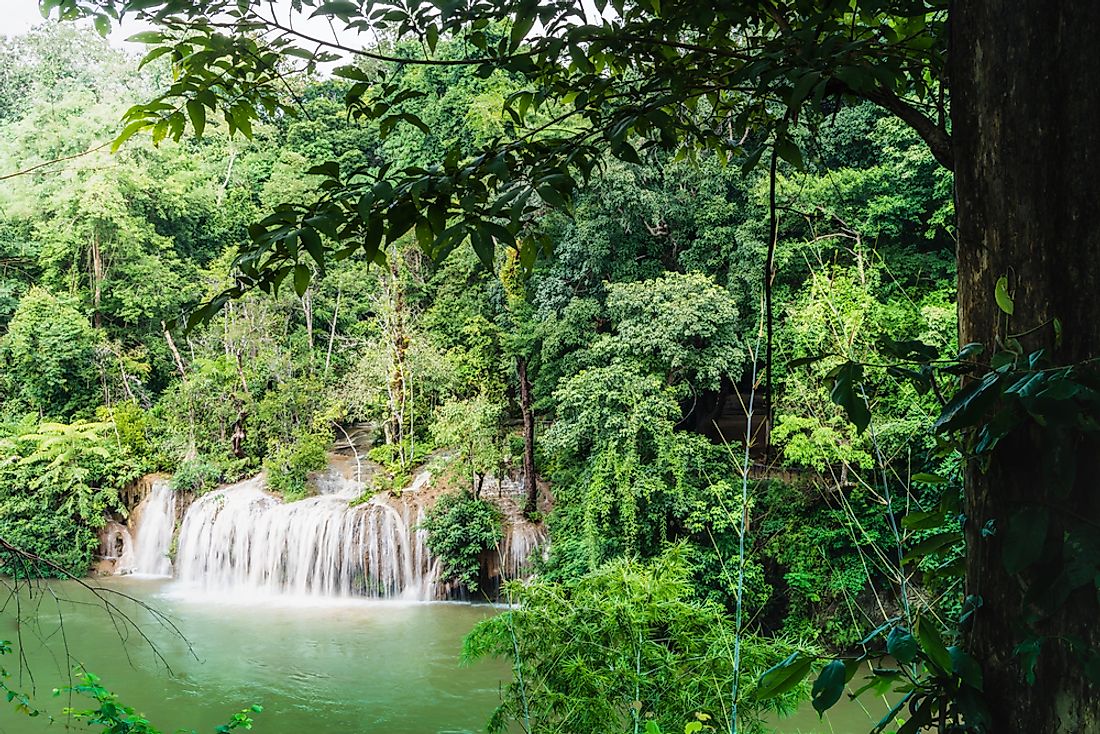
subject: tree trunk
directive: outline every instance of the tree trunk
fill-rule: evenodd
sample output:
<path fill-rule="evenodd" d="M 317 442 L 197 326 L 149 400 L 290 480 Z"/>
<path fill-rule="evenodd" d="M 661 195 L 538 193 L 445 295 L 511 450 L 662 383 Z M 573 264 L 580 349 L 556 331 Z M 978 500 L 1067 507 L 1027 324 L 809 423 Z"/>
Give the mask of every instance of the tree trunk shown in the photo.
<path fill-rule="evenodd" d="M 516 356 L 516 367 L 519 380 L 520 394 L 520 405 L 523 422 L 523 436 L 524 440 L 523 457 L 523 477 L 525 496 L 524 514 L 529 517 L 533 516 L 538 508 L 538 489 L 535 470 L 534 453 L 535 427 L 532 403 L 531 385 L 527 373 L 527 363 L 525 358 L 521 356 Z"/>
<path fill-rule="evenodd" d="M 175 362 L 178 371 L 183 381 L 186 382 L 187 376 L 184 364 L 170 331 L 167 326 L 165 321 L 162 320 L 161 325 L 166 341 Z"/>
<path fill-rule="evenodd" d="M 93 232 L 89 256 L 91 266 L 93 311 L 92 320 L 94 328 L 102 328 L 102 315 L 101 311 L 102 285 L 105 275 L 101 249 L 97 230 Z"/>
<path fill-rule="evenodd" d="M 387 441 L 396 448 L 396 458 L 402 467 L 412 458 L 406 455 L 405 439 L 407 435 L 406 412 L 411 410 L 409 403 L 409 378 L 408 352 L 411 341 L 407 330 L 404 293 L 397 262 L 397 252 L 395 247 L 390 254 L 390 272 L 382 279 L 384 306 L 382 326 L 389 359 L 387 388 L 389 412 L 384 423 L 384 431 Z"/>
<path fill-rule="evenodd" d="M 983 342 L 987 359 L 997 340 L 1036 329 L 1020 339 L 1027 353 L 1043 346 L 1059 365 L 1096 357 L 1100 351 L 1100 137 L 1095 129 L 1100 116 L 1100 59 L 1094 37 L 1100 25 L 1100 3 L 1033 0 L 957 0 L 951 8 L 951 84 L 958 236 L 960 343 Z M 993 717 L 992 732 L 1062 733 L 1100 731 L 1100 693 L 1089 683 L 1079 659 L 1068 651 L 1063 641 L 1075 638 L 1097 650 L 1100 605 L 1091 584 L 1077 592 L 1042 625 L 1043 644 L 1033 685 L 1029 685 L 1013 647 L 1021 641 L 1024 620 L 1034 609 L 1018 577 L 1007 574 L 1002 561 L 1006 521 L 1018 508 L 1039 505 L 1050 509 L 1051 523 L 1047 536 L 1059 544 L 1068 520 L 1100 528 L 1100 495 L 1094 487 L 1100 464 L 1100 444 L 1077 435 L 1066 440 L 1078 459 L 1076 478 L 1066 497 L 1054 491 L 1041 463 L 1043 430 L 1019 430 L 996 449 L 987 472 L 971 465 L 966 477 L 967 590 L 983 601 L 968 631 L 968 644 L 983 667 L 985 696 Z M 995 305 L 995 283 L 1007 276 L 1015 307 L 1010 319 Z M 1055 342 L 1054 318 L 1062 323 L 1062 344 Z"/>

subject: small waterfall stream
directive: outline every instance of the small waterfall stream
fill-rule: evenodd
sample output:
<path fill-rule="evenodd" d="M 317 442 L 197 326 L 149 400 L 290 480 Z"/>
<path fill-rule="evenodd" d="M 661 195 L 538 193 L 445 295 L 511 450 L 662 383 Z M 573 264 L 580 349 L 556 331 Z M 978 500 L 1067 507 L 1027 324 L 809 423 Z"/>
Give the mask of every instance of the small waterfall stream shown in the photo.
<path fill-rule="evenodd" d="M 154 576 L 172 576 L 172 564 L 169 554 L 176 523 L 177 495 L 167 480 L 159 479 L 154 481 L 149 492 L 136 509 L 131 521 L 134 528 L 132 554 L 128 559 L 129 571 L 135 574 Z"/>

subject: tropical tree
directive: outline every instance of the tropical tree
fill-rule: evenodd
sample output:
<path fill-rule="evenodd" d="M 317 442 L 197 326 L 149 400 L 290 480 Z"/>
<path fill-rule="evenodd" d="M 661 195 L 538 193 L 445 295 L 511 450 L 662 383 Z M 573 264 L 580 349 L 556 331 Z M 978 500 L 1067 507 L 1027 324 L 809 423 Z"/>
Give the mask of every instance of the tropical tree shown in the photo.
<path fill-rule="evenodd" d="M 4 367 L 1 386 L 9 401 L 28 410 L 50 417 L 67 418 L 80 413 L 87 413 L 99 403 L 97 386 L 99 374 L 96 365 L 97 336 L 85 317 L 69 299 L 60 299 L 40 288 L 34 288 L 21 300 L 9 326 L 8 333 L 0 342 L 0 362 Z"/>

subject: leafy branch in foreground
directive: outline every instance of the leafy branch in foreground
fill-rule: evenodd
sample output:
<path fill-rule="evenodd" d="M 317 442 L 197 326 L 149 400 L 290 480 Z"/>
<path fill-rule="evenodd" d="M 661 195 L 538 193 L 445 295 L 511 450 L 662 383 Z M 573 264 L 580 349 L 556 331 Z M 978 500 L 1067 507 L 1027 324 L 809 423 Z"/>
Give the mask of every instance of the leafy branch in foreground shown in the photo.
<path fill-rule="evenodd" d="M 1095 526 L 1080 518 L 1068 499 L 1078 473 L 1077 445 L 1100 430 L 1100 375 L 1095 358 L 1072 364 L 1055 364 L 1045 347 L 1027 352 L 1020 339 L 1037 331 L 1050 331 L 1056 346 L 1062 341 L 1062 326 L 1056 318 L 996 342 L 990 349 L 979 343 L 965 344 L 954 360 L 940 360 L 935 348 L 917 341 L 891 342 L 885 347 L 898 361 L 887 369 L 912 382 L 924 393 L 935 391 L 943 406 L 934 428 L 939 435 L 936 456 L 961 455 L 970 461 L 974 471 L 988 472 L 995 449 L 1026 434 L 1041 436 L 1035 476 L 1051 491 L 1047 502 L 1021 501 L 1001 523 L 990 521 L 978 528 L 962 514 L 957 496 L 946 491 L 936 508 L 913 507 L 900 521 L 907 529 L 928 532 L 904 552 L 901 564 L 917 564 L 932 558 L 931 573 L 963 580 L 960 550 L 967 530 L 984 552 L 993 553 L 1016 584 L 1023 588 L 1027 606 L 1021 617 L 1011 654 L 1032 686 L 1040 663 L 1056 656 L 1075 660 L 1092 684 L 1100 684 L 1099 654 L 1086 638 L 1051 634 L 1051 626 L 1074 594 L 1100 591 L 1100 546 L 1095 539 Z M 813 683 L 813 706 L 821 713 L 837 703 L 859 664 L 871 662 L 869 682 L 851 694 L 853 698 L 868 690 L 901 693 L 901 698 L 874 731 L 879 733 L 901 716 L 900 734 L 932 728 L 938 731 L 987 731 L 994 717 L 986 701 L 982 666 L 965 650 L 962 639 L 986 601 L 972 588 L 955 623 L 946 626 L 930 612 L 909 623 L 901 619 L 890 620 L 863 640 L 864 654 L 828 664 Z M 832 397 L 861 432 L 871 423 L 871 413 L 862 384 L 863 364 L 848 360 L 831 371 Z M 805 657 L 795 655 L 767 674 L 799 681 L 812 671 Z M 992 300 L 1008 322 L 1016 307 L 1003 277 L 998 280 Z M 912 476 L 913 482 L 944 484 L 946 479 L 926 471 Z M 949 399 L 940 393 L 943 379 L 960 385 Z M 945 644 L 945 635 L 958 638 L 958 644 Z"/>
<path fill-rule="evenodd" d="M 73 692 L 90 699 L 96 704 L 94 708 L 82 709 L 69 707 L 64 709 L 64 714 L 72 719 L 86 723 L 89 727 L 101 727 L 104 733 L 117 734 L 161 734 L 161 730 L 156 728 L 142 715 L 120 701 L 118 696 L 101 685 L 100 679 L 95 675 L 85 672 L 80 683 L 70 688 L 56 689 L 53 695 L 60 695 L 66 692 Z M 251 714 L 263 712 L 262 705 L 254 705 L 236 713 L 224 724 L 215 727 L 214 734 L 226 734 L 238 729 L 251 730 L 254 722 Z"/>

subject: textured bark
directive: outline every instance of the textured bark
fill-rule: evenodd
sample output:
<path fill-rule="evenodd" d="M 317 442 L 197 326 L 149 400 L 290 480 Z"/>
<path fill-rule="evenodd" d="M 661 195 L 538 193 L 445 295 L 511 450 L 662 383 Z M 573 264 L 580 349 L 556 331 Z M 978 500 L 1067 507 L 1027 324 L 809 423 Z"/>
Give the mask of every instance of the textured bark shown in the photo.
<path fill-rule="evenodd" d="M 960 343 L 985 343 L 987 357 L 995 341 L 1039 326 L 1021 340 L 1028 351 L 1045 346 L 1059 364 L 1077 362 L 1100 354 L 1100 182 L 1100 59 L 1095 38 L 1100 25 L 1100 3 L 1039 0 L 956 0 L 951 9 L 952 128 L 957 199 Z M 1079 660 L 1058 641 L 1047 641 L 1040 654 L 1035 685 L 1028 685 L 1013 651 L 1030 608 L 1019 581 L 1005 572 L 1002 560 L 1004 532 L 982 533 L 982 528 L 1004 528 L 1007 518 L 1020 506 L 1043 505 L 1051 509 L 1052 526 L 1048 536 L 1058 542 L 1067 518 L 1100 527 L 1100 494 L 1094 490 L 1100 467 L 1100 446 L 1079 436 L 1071 440 L 1079 462 L 1076 483 L 1062 499 L 1046 483 L 1040 460 L 1044 431 L 1013 436 L 996 450 L 987 472 L 971 466 L 967 478 L 968 593 L 980 596 L 983 604 L 974 617 L 967 641 L 984 668 L 986 698 L 994 719 L 993 732 L 1059 733 L 1100 731 L 1100 692 L 1089 684 Z M 1042 628 L 1051 639 L 1074 637 L 1097 646 L 1100 608 L 1094 588 L 1075 594 Z M 1007 320 L 994 301 L 995 283 L 1006 275 L 1015 303 L 1014 315 Z M 1052 321 L 1056 317 L 1063 324 L 1063 341 L 1057 346 Z"/>
<path fill-rule="evenodd" d="M 527 365 L 525 357 L 516 356 L 516 365 L 520 389 L 520 405 L 523 421 L 524 448 L 523 453 L 523 468 L 525 499 L 524 514 L 530 517 L 537 511 L 538 489 L 535 471 L 534 452 L 535 428 L 531 387 L 527 372 Z"/>

